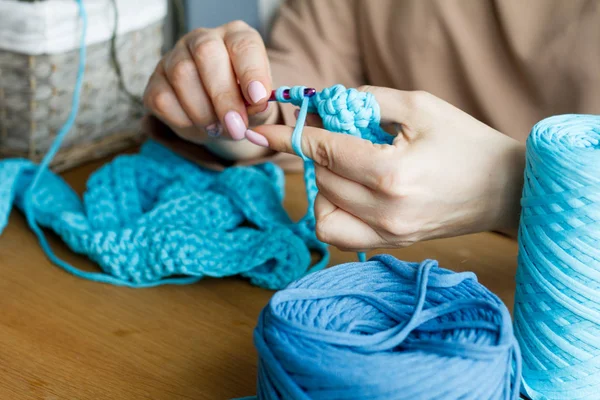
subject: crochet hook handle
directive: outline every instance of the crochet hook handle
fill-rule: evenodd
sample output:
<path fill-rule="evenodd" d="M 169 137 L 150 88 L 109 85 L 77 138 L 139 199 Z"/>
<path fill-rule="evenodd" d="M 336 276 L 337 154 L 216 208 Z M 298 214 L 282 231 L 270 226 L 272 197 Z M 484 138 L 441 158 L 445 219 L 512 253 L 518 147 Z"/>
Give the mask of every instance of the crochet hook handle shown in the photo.
<path fill-rule="evenodd" d="M 312 88 L 306 88 L 304 91 L 304 95 L 308 97 L 313 97 L 316 93 L 316 89 Z M 270 96 L 268 100 L 269 102 L 276 101 L 276 90 L 272 90 Z M 284 99 L 289 100 L 290 96 L 289 89 L 287 89 L 283 91 L 283 95 Z M 244 99 L 244 103 L 246 107 L 250 106 L 251 104 L 246 101 L 246 99 Z"/>

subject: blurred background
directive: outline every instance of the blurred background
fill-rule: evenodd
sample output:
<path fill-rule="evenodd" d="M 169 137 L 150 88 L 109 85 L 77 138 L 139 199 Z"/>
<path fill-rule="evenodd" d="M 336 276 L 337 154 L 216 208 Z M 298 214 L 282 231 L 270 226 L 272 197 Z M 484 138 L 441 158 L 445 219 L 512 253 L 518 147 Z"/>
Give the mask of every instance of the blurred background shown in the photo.
<path fill-rule="evenodd" d="M 165 49 L 169 48 L 183 31 L 189 31 L 199 27 L 213 28 L 233 20 L 242 20 L 259 31 L 264 37 L 268 36 L 270 24 L 282 0 L 171 0 L 169 6 L 169 12 L 165 29 Z M 183 20 L 180 25 L 178 18 Z"/>

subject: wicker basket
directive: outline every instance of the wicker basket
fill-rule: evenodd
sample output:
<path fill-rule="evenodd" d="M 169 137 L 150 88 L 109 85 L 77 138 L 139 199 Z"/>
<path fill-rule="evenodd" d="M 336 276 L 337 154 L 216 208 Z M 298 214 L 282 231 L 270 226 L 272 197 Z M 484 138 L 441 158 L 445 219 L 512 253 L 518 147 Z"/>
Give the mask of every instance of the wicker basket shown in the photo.
<path fill-rule="evenodd" d="M 41 160 L 58 131 L 66 120 L 70 110 L 78 63 L 78 49 L 59 54 L 26 55 L 0 49 L 0 157 L 25 157 L 37 162 Z M 88 45 L 85 75 L 79 112 L 74 128 L 70 131 L 52 165 L 54 170 L 63 170 L 94 159 L 100 158 L 132 146 L 141 140 L 138 123 L 144 109 L 120 88 L 120 82 L 112 61 L 110 41 Z M 116 40 L 117 54 L 124 83 L 131 94 L 141 96 L 148 79 L 160 58 L 163 35 L 163 22 L 158 22 L 144 28 L 118 36 Z"/>

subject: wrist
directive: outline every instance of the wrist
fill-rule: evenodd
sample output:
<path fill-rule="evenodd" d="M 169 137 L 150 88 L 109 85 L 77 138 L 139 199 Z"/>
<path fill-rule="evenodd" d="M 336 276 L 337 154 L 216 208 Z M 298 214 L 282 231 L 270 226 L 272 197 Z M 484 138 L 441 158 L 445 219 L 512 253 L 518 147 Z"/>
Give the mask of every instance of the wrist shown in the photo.
<path fill-rule="evenodd" d="M 494 231 L 495 230 L 514 236 L 518 228 L 521 210 L 521 200 L 524 181 L 525 159 L 525 145 L 511 139 L 511 143 L 504 151 L 501 158 L 503 167 L 505 172 L 504 175 L 505 181 L 504 186 L 504 190 L 501 196 L 500 210 Z"/>

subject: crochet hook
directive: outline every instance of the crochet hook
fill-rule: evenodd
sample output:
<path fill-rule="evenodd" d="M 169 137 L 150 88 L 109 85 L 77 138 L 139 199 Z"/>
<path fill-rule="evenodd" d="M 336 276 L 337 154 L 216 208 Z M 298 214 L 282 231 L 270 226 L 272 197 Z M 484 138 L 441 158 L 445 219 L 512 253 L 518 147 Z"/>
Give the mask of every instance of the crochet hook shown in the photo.
<path fill-rule="evenodd" d="M 312 88 L 306 88 L 304 91 L 304 96 L 311 97 L 315 95 L 316 93 L 316 89 Z M 268 100 L 269 102 L 274 101 L 276 101 L 276 90 L 272 90 L 270 96 Z M 287 89 L 283 91 L 283 98 L 289 101 L 290 97 L 289 89 Z M 247 107 L 251 105 L 252 104 L 248 103 L 244 98 L 244 102 Z"/>

